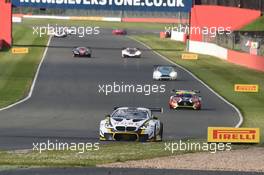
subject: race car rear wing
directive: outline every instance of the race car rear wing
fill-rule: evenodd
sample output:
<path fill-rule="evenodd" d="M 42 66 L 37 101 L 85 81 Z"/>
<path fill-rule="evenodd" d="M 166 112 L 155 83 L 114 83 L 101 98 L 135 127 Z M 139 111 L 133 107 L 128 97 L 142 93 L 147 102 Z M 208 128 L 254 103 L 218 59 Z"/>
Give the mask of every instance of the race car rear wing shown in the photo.
<path fill-rule="evenodd" d="M 170 91 L 174 93 L 179 92 L 189 92 L 200 93 L 200 91 L 198 90 L 179 90 L 173 89 Z"/>
<path fill-rule="evenodd" d="M 158 112 L 163 113 L 163 108 L 146 108 L 148 109 L 152 112 Z M 113 108 L 115 109 L 113 110 L 119 109 L 117 108 L 121 108 L 117 106 Z"/>

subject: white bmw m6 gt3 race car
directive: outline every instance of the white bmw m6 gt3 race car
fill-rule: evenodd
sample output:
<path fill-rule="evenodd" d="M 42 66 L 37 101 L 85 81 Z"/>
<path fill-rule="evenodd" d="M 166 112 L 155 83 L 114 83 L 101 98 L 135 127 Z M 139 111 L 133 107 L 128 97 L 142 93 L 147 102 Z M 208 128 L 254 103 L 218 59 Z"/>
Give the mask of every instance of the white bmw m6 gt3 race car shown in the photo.
<path fill-rule="evenodd" d="M 124 48 L 122 51 L 122 58 L 140 58 L 142 53 L 139 49 L 135 48 Z"/>
<path fill-rule="evenodd" d="M 115 107 L 113 113 L 110 115 L 106 115 L 106 118 L 100 122 L 100 141 L 139 141 L 143 142 L 150 141 L 162 141 L 163 131 L 163 125 L 161 121 L 157 117 L 153 116 L 153 112 L 161 112 L 164 110 L 161 108 L 154 108 L 132 107 Z"/>

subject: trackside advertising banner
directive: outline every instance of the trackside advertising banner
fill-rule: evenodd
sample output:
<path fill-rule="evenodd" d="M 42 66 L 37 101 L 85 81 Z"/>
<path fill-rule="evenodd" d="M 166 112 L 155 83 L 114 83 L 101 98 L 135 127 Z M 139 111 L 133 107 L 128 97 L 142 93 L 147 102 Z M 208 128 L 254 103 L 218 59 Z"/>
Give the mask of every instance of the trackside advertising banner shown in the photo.
<path fill-rule="evenodd" d="M 192 4 L 192 0 L 12 0 L 12 4 L 15 6 L 27 6 L 39 8 L 56 8 L 83 9 L 88 9 L 115 10 L 138 11 L 160 11 L 175 12 L 179 11 L 184 12 L 190 12 L 191 10 Z"/>

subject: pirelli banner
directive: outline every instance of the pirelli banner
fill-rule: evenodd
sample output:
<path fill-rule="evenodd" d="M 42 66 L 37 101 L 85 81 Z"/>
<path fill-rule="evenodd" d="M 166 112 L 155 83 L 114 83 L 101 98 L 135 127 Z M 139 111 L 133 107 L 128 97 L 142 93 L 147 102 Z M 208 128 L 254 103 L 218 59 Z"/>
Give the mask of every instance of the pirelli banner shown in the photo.
<path fill-rule="evenodd" d="M 259 143 L 260 141 L 260 129 L 258 128 L 238 128 L 220 127 L 208 127 L 208 142 L 212 142 L 233 143 Z"/>
<path fill-rule="evenodd" d="M 190 12 L 191 10 L 192 4 L 192 0 L 12 0 L 12 4 L 15 6 L 26 6 L 40 8 L 62 8 L 75 9 L 88 9 L 109 10 L 115 10 L 138 11 L 152 11 L 181 12 Z"/>

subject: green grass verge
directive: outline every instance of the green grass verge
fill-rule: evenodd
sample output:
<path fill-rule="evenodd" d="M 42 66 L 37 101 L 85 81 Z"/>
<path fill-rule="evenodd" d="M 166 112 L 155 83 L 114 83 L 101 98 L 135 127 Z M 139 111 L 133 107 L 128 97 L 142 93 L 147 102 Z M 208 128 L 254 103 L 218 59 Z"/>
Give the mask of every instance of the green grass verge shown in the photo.
<path fill-rule="evenodd" d="M 7 50 L 0 52 L 0 107 L 6 106 L 17 101 L 22 98 L 27 94 L 30 87 L 37 67 L 39 63 L 44 50 L 44 47 L 33 47 L 35 48 L 29 47 L 29 54 L 15 54 L 17 55 L 12 54 L 11 50 Z M 46 45 L 48 37 L 44 37 L 40 39 L 36 36 L 32 36 L 32 29 L 24 25 L 13 25 L 13 31 L 14 45 Z"/>
<path fill-rule="evenodd" d="M 244 118 L 243 127 L 256 127 L 261 128 L 262 139 L 264 135 L 264 102 L 264 73 L 245 68 L 210 56 L 203 55 L 199 55 L 199 60 L 195 61 L 189 61 L 181 59 L 181 54 L 184 52 L 185 46 L 183 43 L 173 41 L 168 39 L 162 41 L 159 37 L 151 35 L 145 35 L 143 36 L 135 36 L 132 37 L 148 45 L 154 49 L 158 49 L 157 51 L 171 60 L 176 63 L 183 66 L 189 70 L 222 96 L 230 102 L 239 108 L 243 114 Z M 260 88 L 259 93 L 234 93 L 234 84 L 241 84 L 259 84 Z"/>
<path fill-rule="evenodd" d="M 41 153 L 34 151 L 30 150 L 12 151 L 0 151 L 0 172 L 2 168 L 2 170 L 14 168 L 41 167 L 81 167 L 94 166 L 102 164 L 117 162 L 123 162 L 131 160 L 136 160 L 149 159 L 157 157 L 173 156 L 178 155 L 189 153 L 200 152 L 204 151 L 207 152 L 214 152 L 216 147 L 215 145 L 208 147 L 204 147 L 204 150 L 175 150 L 173 151 L 166 149 L 165 142 L 148 143 L 132 142 L 110 142 L 108 143 L 99 145 L 100 150 L 94 151 L 87 151 L 83 153 L 78 153 L 78 151 L 45 151 Z M 200 144 L 201 148 L 204 143 L 202 140 L 182 140 L 186 143 L 193 143 Z M 231 150 L 241 149 L 245 149 L 249 148 L 249 145 L 233 145 Z M 176 142 L 179 146 L 179 141 L 167 141 L 166 143 L 172 145 L 172 144 L 176 145 Z M 211 150 L 205 150 L 209 148 Z"/>
<path fill-rule="evenodd" d="M 10 152 L 4 151 L 0 151 L 0 167 L 3 166 L 7 167 L 11 166 L 20 167 L 43 166 L 65 167 L 80 166 L 94 166 L 98 164 L 102 164 L 116 162 L 123 162 L 129 160 L 149 159 L 150 158 L 174 155 L 186 153 L 192 151 L 185 151 L 187 152 L 180 151 L 176 151 L 172 154 L 169 150 L 165 150 L 165 146 L 163 142 L 155 143 L 132 143 L 128 143 L 122 142 L 116 143 L 100 144 L 100 149 L 96 151 L 91 151 L 83 153 L 79 153 L 76 151 L 47 151 L 40 153 L 36 151 L 14 151 Z"/>
<path fill-rule="evenodd" d="M 240 30 L 245 31 L 264 31 L 264 16 L 260 17 L 258 19 L 251 23 L 245 26 Z"/>

